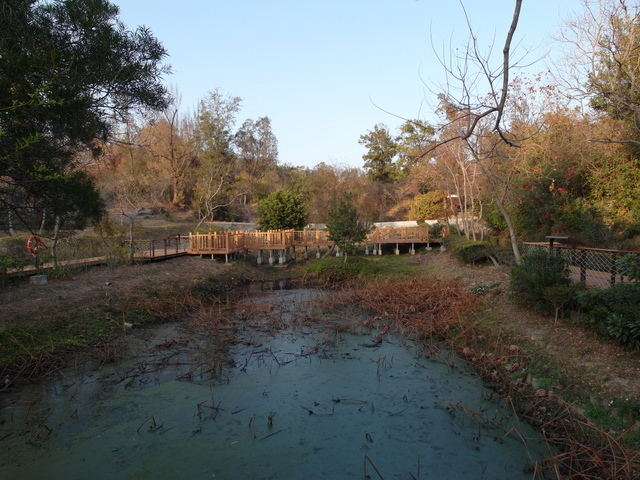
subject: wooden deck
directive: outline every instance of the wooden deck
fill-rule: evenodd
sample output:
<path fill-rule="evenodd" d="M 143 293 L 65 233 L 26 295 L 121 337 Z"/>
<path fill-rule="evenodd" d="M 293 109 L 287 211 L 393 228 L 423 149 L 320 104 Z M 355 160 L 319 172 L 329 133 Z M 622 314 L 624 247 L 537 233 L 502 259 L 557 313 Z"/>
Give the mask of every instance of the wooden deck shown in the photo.
<path fill-rule="evenodd" d="M 194 255 L 226 255 L 251 250 L 285 250 L 291 247 L 329 247 L 334 246 L 334 242 L 329 239 L 329 232 L 325 230 L 305 230 L 301 231 L 289 230 L 282 231 L 226 232 L 216 233 L 190 234 L 187 253 Z M 398 228 L 386 227 L 374 229 L 362 243 L 375 245 L 390 244 L 412 244 L 441 243 L 441 238 L 429 238 L 429 227 L 406 227 Z"/>

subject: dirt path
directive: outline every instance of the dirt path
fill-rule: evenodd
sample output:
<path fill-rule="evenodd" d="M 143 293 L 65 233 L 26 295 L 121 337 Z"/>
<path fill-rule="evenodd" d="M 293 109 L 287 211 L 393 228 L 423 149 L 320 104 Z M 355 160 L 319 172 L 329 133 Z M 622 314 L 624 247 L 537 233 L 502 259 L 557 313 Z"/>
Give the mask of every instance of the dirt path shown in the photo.
<path fill-rule="evenodd" d="M 552 361 L 561 373 L 564 386 L 585 391 L 605 404 L 616 398 L 624 400 L 640 400 L 640 352 L 622 346 L 614 342 L 598 337 L 573 321 L 567 319 L 555 321 L 553 317 L 540 315 L 518 306 L 509 294 L 509 269 L 505 267 L 496 268 L 491 266 L 473 266 L 461 265 L 449 256 L 439 255 L 428 257 L 438 275 L 448 278 L 456 278 L 468 285 L 480 284 L 489 285 L 498 285 L 486 299 L 489 317 L 495 328 L 500 329 L 511 338 L 514 343 L 524 347 L 528 351 L 536 350 Z"/>

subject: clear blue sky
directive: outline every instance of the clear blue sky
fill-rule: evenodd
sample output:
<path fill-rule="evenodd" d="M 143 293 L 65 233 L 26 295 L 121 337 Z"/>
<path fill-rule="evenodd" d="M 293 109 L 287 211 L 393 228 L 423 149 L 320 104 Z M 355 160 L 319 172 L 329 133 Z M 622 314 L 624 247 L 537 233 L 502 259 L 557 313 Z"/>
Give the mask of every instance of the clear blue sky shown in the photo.
<path fill-rule="evenodd" d="M 312 167 L 320 163 L 361 167 L 364 149 L 357 141 L 378 123 L 385 123 L 394 134 L 402 121 L 395 117 L 433 119 L 433 93 L 444 81 L 443 70 L 433 51 L 432 42 L 439 51 L 462 46 L 468 35 L 462 4 L 453 0 L 113 0 L 121 9 L 120 18 L 130 30 L 140 25 L 148 27 L 167 49 L 173 72 L 165 81 L 181 93 L 183 111 L 195 111 L 199 101 L 217 87 L 223 94 L 242 97 L 242 109 L 238 117 L 238 127 L 245 119 L 269 116 L 278 141 L 280 163 Z M 516 40 L 521 50 L 533 50 L 527 58 L 532 61 L 556 49 L 549 39 L 570 11 L 580 12 L 580 0 L 524 0 Z M 515 0 L 466 0 L 465 7 L 474 28 L 480 35 L 480 44 L 488 46 L 495 42 L 495 54 L 500 54 L 513 11 Z M 543 59 L 531 69 L 540 72 L 549 66 Z"/>

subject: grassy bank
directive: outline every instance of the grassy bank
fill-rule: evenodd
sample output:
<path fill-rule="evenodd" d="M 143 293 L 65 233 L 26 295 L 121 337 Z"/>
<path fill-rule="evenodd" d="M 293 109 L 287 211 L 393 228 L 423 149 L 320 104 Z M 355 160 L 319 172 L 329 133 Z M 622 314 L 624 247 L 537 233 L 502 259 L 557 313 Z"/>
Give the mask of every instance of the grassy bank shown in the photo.
<path fill-rule="evenodd" d="M 129 330 L 169 321 L 180 321 L 217 302 L 235 289 L 253 281 L 271 280 L 291 276 L 293 270 L 269 267 L 257 268 L 241 261 L 229 266 L 194 258 L 182 258 L 153 264 L 120 266 L 115 268 L 101 267 L 81 271 L 59 280 L 52 279 L 44 288 L 22 283 L 0 291 L 4 304 L 0 309 L 0 375 L 5 379 L 4 388 L 27 378 L 38 378 L 73 362 L 78 355 L 100 358 L 110 362 L 116 359 L 119 340 Z"/>

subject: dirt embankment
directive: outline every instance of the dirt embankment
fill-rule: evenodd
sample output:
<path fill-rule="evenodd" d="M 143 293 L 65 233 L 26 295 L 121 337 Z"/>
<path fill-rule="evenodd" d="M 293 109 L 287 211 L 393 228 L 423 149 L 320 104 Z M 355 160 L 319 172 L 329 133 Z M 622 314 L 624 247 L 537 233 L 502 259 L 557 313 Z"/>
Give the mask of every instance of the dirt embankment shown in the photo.
<path fill-rule="evenodd" d="M 477 266 L 461 265 L 448 255 L 429 257 L 438 275 L 447 278 L 455 278 L 468 285 L 495 285 L 486 298 L 486 318 L 491 327 L 503 333 L 515 344 L 523 345 L 528 352 L 536 352 L 554 364 L 548 366 L 562 377 L 563 386 L 581 390 L 582 394 L 588 393 L 593 400 L 607 404 L 616 397 L 625 401 L 640 400 L 640 352 L 625 347 L 615 342 L 597 336 L 583 327 L 575 320 L 561 319 L 556 322 L 553 316 L 543 316 L 519 306 L 509 294 L 509 269 L 505 267 Z"/>

